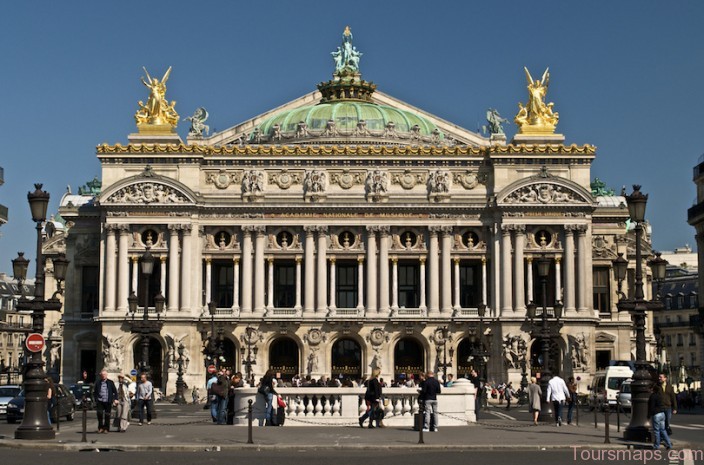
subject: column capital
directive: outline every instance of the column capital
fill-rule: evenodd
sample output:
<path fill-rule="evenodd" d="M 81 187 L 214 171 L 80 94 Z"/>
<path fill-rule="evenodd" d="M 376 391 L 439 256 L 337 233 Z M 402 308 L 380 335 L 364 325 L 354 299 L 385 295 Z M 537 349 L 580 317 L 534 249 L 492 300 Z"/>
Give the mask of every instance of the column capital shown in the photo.
<path fill-rule="evenodd" d="M 255 231 L 255 226 L 253 225 L 244 225 L 240 227 L 242 228 L 241 229 L 245 235 L 245 236 L 250 235 L 251 235 L 251 233 Z"/>
<path fill-rule="evenodd" d="M 437 225 L 431 225 L 427 227 L 431 237 L 436 236 L 437 236 L 440 231 L 441 233 L 442 227 L 443 226 Z"/>
<path fill-rule="evenodd" d="M 295 258 L 295 262 L 298 264 L 302 263 L 303 259 L 303 257 L 299 255 L 296 255 Z"/>
<path fill-rule="evenodd" d="M 395 264 L 398 262 L 398 257 L 399 256 L 393 255 L 389 257 L 390 261 Z"/>
<path fill-rule="evenodd" d="M 562 259 L 560 256 L 556 256 L 554 259 L 556 264 L 560 264 Z"/>
<path fill-rule="evenodd" d="M 110 234 L 114 235 L 121 225 L 117 224 L 110 223 L 105 225 L 104 227 L 105 229 L 110 236 Z"/>
<path fill-rule="evenodd" d="M 358 256 L 357 259 L 358 264 L 360 264 L 364 263 L 365 259 L 365 257 L 363 256 Z"/>
<path fill-rule="evenodd" d="M 447 236 L 452 234 L 453 232 L 453 226 L 447 225 L 442 225 L 444 226 L 440 226 L 440 231 L 442 232 L 443 236 Z"/>
<path fill-rule="evenodd" d="M 425 264 L 425 263 L 427 259 L 427 257 L 425 256 L 419 256 L 419 261 L 421 264 Z"/>
<path fill-rule="evenodd" d="M 130 258 L 133 264 L 134 263 L 138 263 L 139 259 L 139 256 L 135 255 L 132 255 Z"/>
<path fill-rule="evenodd" d="M 167 256 L 165 255 L 160 255 L 159 258 L 161 263 L 165 263 L 167 259 Z"/>
<path fill-rule="evenodd" d="M 274 256 L 272 255 L 268 255 L 267 257 L 267 261 L 270 265 L 271 264 L 274 262 Z"/>
<path fill-rule="evenodd" d="M 573 235 L 574 233 L 577 229 L 577 225 L 573 224 L 565 224 L 563 227 L 564 230 L 566 235 Z"/>
<path fill-rule="evenodd" d="M 378 225 L 378 230 L 382 238 L 383 237 L 388 236 L 388 235 L 390 232 L 390 226 L 384 225 L 380 225 L 379 227 Z"/>
<path fill-rule="evenodd" d="M 315 228 L 316 232 L 317 231 L 319 235 L 323 234 L 323 235 L 328 233 L 328 226 L 322 225 L 319 225 L 315 226 Z"/>
<path fill-rule="evenodd" d="M 501 231 L 504 236 L 506 236 L 510 235 L 510 234 L 513 229 L 514 225 L 510 224 L 501 224 L 500 227 Z"/>
<path fill-rule="evenodd" d="M 533 256 L 526 256 L 525 258 L 528 263 L 532 263 L 533 261 Z"/>
<path fill-rule="evenodd" d="M 317 226 L 313 225 L 304 225 L 303 228 L 304 232 L 308 235 L 313 235 L 316 231 Z"/>
<path fill-rule="evenodd" d="M 203 258 L 205 259 L 204 260 L 206 264 L 211 264 L 212 260 L 212 257 L 208 256 Z"/>
<path fill-rule="evenodd" d="M 459 256 L 455 256 L 454 258 L 453 256 L 453 261 L 456 265 L 460 263 L 460 258 Z"/>
<path fill-rule="evenodd" d="M 240 260 L 240 257 L 238 256 L 234 256 L 233 258 L 233 262 L 235 265 L 239 264 Z"/>
<path fill-rule="evenodd" d="M 526 231 L 526 226 L 524 225 L 515 224 L 511 226 L 514 232 L 515 230 L 516 235 L 524 235 Z"/>
<path fill-rule="evenodd" d="M 581 225 L 576 225 L 576 227 L 575 228 L 579 236 L 581 236 L 585 235 L 588 229 L 588 226 L 584 224 L 579 224 Z"/>
<path fill-rule="evenodd" d="M 117 230 L 119 230 L 122 235 L 129 233 L 130 229 L 131 231 L 131 226 L 128 224 L 123 224 L 117 224 L 115 225 Z"/>
<path fill-rule="evenodd" d="M 193 228 L 193 225 L 191 224 L 181 224 L 180 227 L 184 232 L 188 232 L 189 234 L 192 230 Z"/>
<path fill-rule="evenodd" d="M 178 232 L 182 229 L 182 225 L 178 224 L 168 224 L 167 227 L 171 234 L 172 235 L 178 234 Z"/>
<path fill-rule="evenodd" d="M 266 231 L 266 226 L 262 225 L 257 225 L 253 226 L 253 231 L 256 233 L 257 237 L 262 237 L 265 235 Z"/>
<path fill-rule="evenodd" d="M 330 262 L 330 263 L 334 264 L 336 261 L 336 257 L 333 255 L 332 255 L 328 257 L 328 259 Z"/>

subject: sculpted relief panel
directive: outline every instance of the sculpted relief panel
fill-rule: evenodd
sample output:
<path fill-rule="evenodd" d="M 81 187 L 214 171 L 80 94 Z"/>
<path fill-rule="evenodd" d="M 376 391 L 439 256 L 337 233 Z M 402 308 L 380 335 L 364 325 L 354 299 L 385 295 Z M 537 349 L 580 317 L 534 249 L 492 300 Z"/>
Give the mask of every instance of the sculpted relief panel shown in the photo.
<path fill-rule="evenodd" d="M 113 203 L 150 204 L 154 203 L 167 204 L 185 204 L 190 202 L 186 196 L 175 188 L 156 182 L 141 182 L 123 188 L 114 193 L 105 200 L 104 203 Z"/>

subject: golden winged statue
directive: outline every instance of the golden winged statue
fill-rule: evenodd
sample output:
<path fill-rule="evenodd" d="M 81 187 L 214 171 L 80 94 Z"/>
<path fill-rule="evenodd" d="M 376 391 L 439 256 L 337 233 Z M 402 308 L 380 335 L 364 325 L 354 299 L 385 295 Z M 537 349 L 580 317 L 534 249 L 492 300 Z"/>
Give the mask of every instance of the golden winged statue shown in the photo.
<path fill-rule="evenodd" d="M 140 81 L 151 91 L 146 104 L 141 101 L 138 102 L 140 109 L 136 112 L 135 117 L 138 127 L 147 125 L 152 126 L 168 126 L 175 128 L 179 120 L 179 116 L 175 109 L 175 100 L 169 103 L 166 99 L 165 95 L 166 91 L 166 82 L 168 79 L 172 68 L 169 67 L 161 80 L 151 77 L 147 70 L 143 66 L 146 76 L 146 81 L 143 76 Z"/>
<path fill-rule="evenodd" d="M 549 82 L 549 68 L 546 69 L 540 80 L 534 80 L 531 75 L 528 69 L 524 66 L 528 85 L 529 100 L 525 106 L 519 102 L 519 111 L 514 120 L 519 128 L 519 133 L 526 134 L 553 134 L 559 118 L 559 114 L 553 111 L 553 103 L 545 103 L 545 99 Z"/>

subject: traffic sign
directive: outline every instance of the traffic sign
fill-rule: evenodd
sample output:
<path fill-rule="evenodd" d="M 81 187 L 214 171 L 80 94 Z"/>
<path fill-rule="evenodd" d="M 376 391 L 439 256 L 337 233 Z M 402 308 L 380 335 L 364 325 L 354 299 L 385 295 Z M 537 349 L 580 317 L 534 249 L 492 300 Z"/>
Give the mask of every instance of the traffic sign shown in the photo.
<path fill-rule="evenodd" d="M 213 364 L 209 365 L 207 369 L 208 373 L 212 374 L 216 372 L 217 371 L 215 365 L 211 365 Z"/>
<path fill-rule="evenodd" d="M 132 369 L 130 372 L 130 375 L 133 376 L 137 376 L 138 372 L 136 369 Z"/>
<path fill-rule="evenodd" d="M 32 333 L 27 336 L 25 341 L 25 345 L 28 351 L 36 353 L 36 352 L 40 352 L 44 349 L 45 345 L 45 341 L 41 333 Z"/>

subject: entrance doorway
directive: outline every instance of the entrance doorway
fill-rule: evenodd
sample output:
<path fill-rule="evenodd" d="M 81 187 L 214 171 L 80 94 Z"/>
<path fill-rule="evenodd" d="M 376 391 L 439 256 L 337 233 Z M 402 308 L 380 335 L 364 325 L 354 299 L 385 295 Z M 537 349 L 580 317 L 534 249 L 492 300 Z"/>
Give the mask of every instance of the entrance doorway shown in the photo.
<path fill-rule="evenodd" d="M 148 361 L 151 374 L 151 380 L 154 387 L 164 390 L 163 381 L 163 368 L 162 347 L 160 342 L 156 339 L 150 336 L 149 338 Z M 141 365 L 141 356 L 142 352 L 141 337 L 134 343 L 133 350 L 133 357 L 134 367 L 138 369 Z"/>
<path fill-rule="evenodd" d="M 531 376 L 535 376 L 543 371 L 542 342 L 542 338 L 536 338 L 531 347 Z M 552 374 L 562 374 L 561 365 L 561 353 L 558 345 L 555 339 L 550 339 L 549 346 L 549 367 Z"/>
<path fill-rule="evenodd" d="M 351 339 L 341 339 L 336 341 L 332 348 L 332 362 L 331 373 L 332 379 L 338 378 L 342 381 L 348 378 L 356 380 L 362 378 L 361 351 L 361 347 L 357 342 Z"/>
<path fill-rule="evenodd" d="M 406 381 L 412 374 L 416 379 L 419 373 L 425 372 L 424 351 L 420 343 L 416 340 L 409 337 L 400 339 L 394 348 L 394 377 L 397 381 L 401 380 Z"/>
<path fill-rule="evenodd" d="M 269 368 L 276 373 L 280 373 L 281 377 L 284 381 L 290 382 L 295 374 L 299 374 L 299 350 L 298 346 L 294 340 L 288 337 L 280 337 L 273 341 L 269 350 Z"/>

